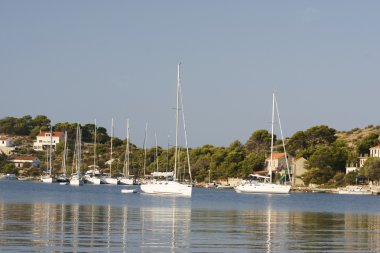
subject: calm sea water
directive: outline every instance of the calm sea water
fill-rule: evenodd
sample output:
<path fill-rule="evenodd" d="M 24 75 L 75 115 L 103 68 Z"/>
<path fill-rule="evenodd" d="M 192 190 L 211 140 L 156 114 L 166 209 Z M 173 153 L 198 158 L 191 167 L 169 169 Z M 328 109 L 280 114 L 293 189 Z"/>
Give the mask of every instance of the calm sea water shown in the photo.
<path fill-rule="evenodd" d="M 335 252 L 380 252 L 380 196 L 355 196 L 312 193 L 292 193 L 288 195 L 257 195 L 239 194 L 231 190 L 193 189 L 193 198 L 152 196 L 140 193 L 132 194 L 121 194 L 121 186 L 96 186 L 86 185 L 82 187 L 63 186 L 58 184 L 45 184 L 32 182 L 0 181 L 0 252 Z"/>

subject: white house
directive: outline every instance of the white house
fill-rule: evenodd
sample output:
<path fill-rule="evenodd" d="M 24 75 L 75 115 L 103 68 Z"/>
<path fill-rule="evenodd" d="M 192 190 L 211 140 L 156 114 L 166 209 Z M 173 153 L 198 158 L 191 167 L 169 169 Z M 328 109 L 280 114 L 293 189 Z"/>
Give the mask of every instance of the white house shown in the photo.
<path fill-rule="evenodd" d="M 370 150 L 370 157 L 376 157 L 380 158 L 380 141 L 376 146 L 372 147 L 368 150 Z"/>
<path fill-rule="evenodd" d="M 51 132 L 41 132 L 37 135 L 37 138 L 36 142 L 33 143 L 33 149 L 37 151 L 47 150 L 51 145 L 53 149 L 55 149 L 57 144 L 63 141 L 64 141 L 64 132 L 53 132 L 51 136 Z"/>
<path fill-rule="evenodd" d="M 13 147 L 14 145 L 13 140 L 10 138 L 6 136 L 0 136 L 0 146 L 3 147 Z"/>
<path fill-rule="evenodd" d="M 380 158 L 380 141 L 376 146 L 372 147 L 369 149 L 370 153 L 369 157 L 368 157 L 368 155 L 359 158 L 360 163 L 360 167 L 363 167 L 364 164 L 368 158 L 370 157 L 375 157 Z"/>
<path fill-rule="evenodd" d="M 14 142 L 13 142 L 12 138 L 5 136 L 0 136 L 0 153 L 3 153 L 7 155 L 10 155 L 15 148 L 14 146 Z"/>
<path fill-rule="evenodd" d="M 364 156 L 359 157 L 359 167 L 354 166 L 350 166 L 346 167 L 346 174 L 350 172 L 358 171 L 359 169 L 359 168 L 363 167 L 365 162 L 366 162 L 368 158 L 373 157 L 375 157 L 380 158 L 380 142 L 375 146 L 370 148 L 369 151 L 370 151 L 370 155 L 368 156 L 367 154 Z"/>
<path fill-rule="evenodd" d="M 36 168 L 40 167 L 40 161 L 37 157 L 23 156 L 17 156 L 12 159 L 8 160 L 13 163 L 14 163 L 16 167 L 20 168 L 24 167 L 25 164 L 31 164 L 31 166 Z"/>

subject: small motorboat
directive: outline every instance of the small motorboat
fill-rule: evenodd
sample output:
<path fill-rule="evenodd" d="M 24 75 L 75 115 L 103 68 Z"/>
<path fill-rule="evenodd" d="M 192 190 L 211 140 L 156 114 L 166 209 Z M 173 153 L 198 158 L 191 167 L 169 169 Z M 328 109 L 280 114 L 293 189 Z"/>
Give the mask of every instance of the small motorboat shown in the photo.
<path fill-rule="evenodd" d="M 122 188 L 121 193 L 136 193 L 137 192 L 136 189 L 123 189 Z"/>

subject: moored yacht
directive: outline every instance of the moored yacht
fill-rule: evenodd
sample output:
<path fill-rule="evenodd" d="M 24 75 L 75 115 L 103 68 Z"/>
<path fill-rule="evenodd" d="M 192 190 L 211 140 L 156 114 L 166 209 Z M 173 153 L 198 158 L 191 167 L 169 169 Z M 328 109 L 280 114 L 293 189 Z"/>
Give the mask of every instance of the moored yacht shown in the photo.
<path fill-rule="evenodd" d="M 129 146 L 130 140 L 130 135 L 129 122 L 129 118 L 127 121 L 127 140 L 125 154 L 124 160 L 123 173 L 118 175 L 118 184 L 123 185 L 132 185 L 136 184 L 136 182 L 133 175 L 130 175 L 129 170 L 130 172 L 130 144 Z"/>
<path fill-rule="evenodd" d="M 165 172 L 171 174 L 163 175 L 164 179 L 156 179 L 149 181 L 145 184 L 141 184 L 141 190 L 145 193 L 161 195 L 175 195 L 182 196 L 191 197 L 192 193 L 192 185 L 190 159 L 188 145 L 187 134 L 184 111 L 183 106 L 181 86 L 180 79 L 180 64 L 178 64 L 177 69 L 177 80 L 176 119 L 176 138 L 174 160 L 174 168 L 173 172 Z M 179 154 L 180 150 L 178 146 L 178 139 L 179 111 L 183 112 L 182 113 L 182 120 L 184 133 L 184 137 L 186 146 L 186 152 L 188 175 L 190 179 L 186 182 L 187 181 L 180 182 L 179 161 Z"/>
<path fill-rule="evenodd" d="M 276 110 L 282 136 L 282 131 L 280 119 L 275 95 L 273 92 L 272 110 L 272 114 L 271 137 L 271 141 L 270 160 L 268 165 L 269 171 L 269 175 L 267 176 L 256 175 L 252 175 L 256 180 L 252 180 L 244 181 L 239 185 L 235 187 L 235 191 L 239 193 L 259 193 L 280 194 L 285 194 L 290 193 L 291 185 L 283 184 L 277 184 L 273 183 L 272 176 L 272 171 L 274 168 L 273 152 L 274 140 L 274 128 L 275 108 Z M 282 142 L 285 156 L 287 171 L 290 177 L 289 169 L 289 165 L 288 161 L 283 136 L 282 137 Z"/>
<path fill-rule="evenodd" d="M 111 139 L 110 154 L 110 160 L 105 163 L 109 165 L 109 174 L 103 173 L 102 172 L 101 180 L 101 184 L 106 184 L 117 185 L 118 183 L 118 179 L 112 177 L 112 164 L 114 160 L 112 157 L 113 153 L 113 144 L 114 126 L 114 122 L 112 117 L 111 135 Z"/>
<path fill-rule="evenodd" d="M 78 122 L 77 127 L 76 139 L 75 152 L 75 156 L 74 154 L 75 159 L 75 163 L 76 173 L 73 173 L 70 179 L 70 185 L 76 186 L 80 186 L 83 185 L 83 181 L 81 177 L 80 169 L 81 163 L 81 132 L 80 127 Z"/>
<path fill-rule="evenodd" d="M 96 185 L 100 185 L 101 183 L 101 173 L 96 169 L 90 169 L 92 170 L 87 170 L 83 178 L 85 183 L 90 184 Z"/>
<path fill-rule="evenodd" d="M 47 150 L 46 156 L 47 158 L 47 168 L 41 176 L 40 178 L 41 182 L 46 183 L 52 183 L 56 181 L 52 176 L 52 137 L 53 133 L 52 130 L 52 126 L 50 126 L 50 142 L 49 147 Z"/>

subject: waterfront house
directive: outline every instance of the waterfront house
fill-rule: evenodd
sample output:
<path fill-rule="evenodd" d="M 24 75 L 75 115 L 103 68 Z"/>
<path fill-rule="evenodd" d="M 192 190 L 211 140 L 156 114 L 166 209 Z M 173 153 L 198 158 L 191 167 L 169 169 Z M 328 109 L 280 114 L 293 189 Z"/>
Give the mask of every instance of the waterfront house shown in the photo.
<path fill-rule="evenodd" d="M 368 158 L 373 157 L 375 157 L 380 158 L 380 140 L 379 142 L 376 146 L 372 147 L 369 149 L 370 153 L 368 157 L 368 154 L 363 155 L 360 157 L 359 158 L 359 167 L 355 166 L 347 166 L 346 169 L 346 174 L 350 172 L 358 171 L 359 169 L 359 168 L 363 167 Z"/>
<path fill-rule="evenodd" d="M 271 164 L 271 157 L 270 155 L 266 158 L 265 163 L 267 168 L 271 167 L 273 169 L 271 170 L 276 170 L 280 171 L 287 168 L 286 159 L 287 158 L 289 165 L 290 165 L 293 159 L 288 153 L 286 158 L 285 155 L 285 153 L 273 153 L 272 158 L 272 163 L 274 164 Z"/>
<path fill-rule="evenodd" d="M 40 161 L 37 157 L 25 156 L 16 156 L 8 161 L 14 163 L 17 168 L 22 168 L 28 164 L 32 166 L 32 167 L 39 168 L 40 166 Z"/>
<path fill-rule="evenodd" d="M 367 155 L 360 157 L 359 158 L 360 164 L 359 162 L 360 167 L 363 167 L 364 164 L 369 157 L 375 157 L 380 158 L 380 141 L 376 146 L 372 147 L 369 149 L 370 153 L 369 156 Z"/>
<path fill-rule="evenodd" d="M 57 144 L 58 144 L 63 141 L 64 141 L 64 132 L 53 132 L 51 137 L 51 132 L 43 132 L 45 131 L 41 132 L 37 135 L 37 139 L 33 144 L 33 149 L 37 151 L 41 151 L 49 149 L 49 148 L 51 145 L 54 151 L 55 149 Z"/>

